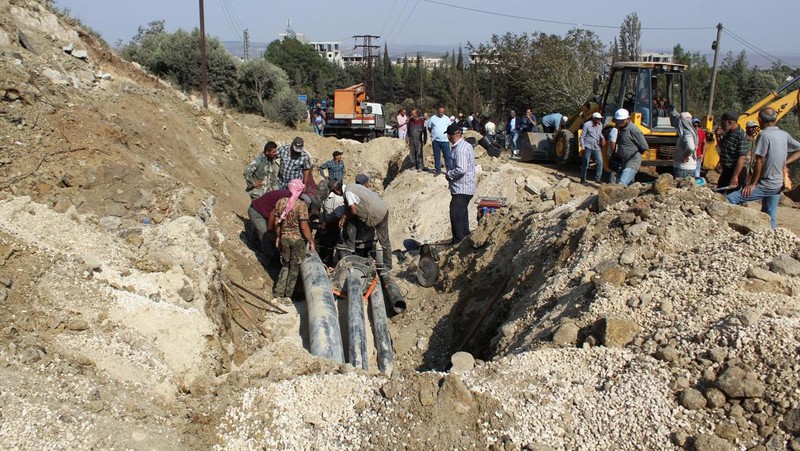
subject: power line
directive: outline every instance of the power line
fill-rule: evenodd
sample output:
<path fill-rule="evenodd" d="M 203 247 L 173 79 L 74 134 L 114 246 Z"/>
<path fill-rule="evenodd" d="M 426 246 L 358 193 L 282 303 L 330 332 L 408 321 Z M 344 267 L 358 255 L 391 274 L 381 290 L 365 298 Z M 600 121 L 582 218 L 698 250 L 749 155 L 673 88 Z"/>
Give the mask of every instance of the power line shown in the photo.
<path fill-rule="evenodd" d="M 407 11 L 409 3 L 412 0 L 406 0 L 403 6 L 400 10 L 395 18 L 395 19 L 388 31 L 386 35 L 387 36 L 391 35 L 400 20 L 401 16 L 403 15 L 403 11 Z"/>
<path fill-rule="evenodd" d="M 783 64 L 792 68 L 793 69 L 798 69 L 795 67 L 790 65 L 779 58 L 759 48 L 740 37 L 731 31 L 727 27 L 722 29 L 731 37 L 759 55 L 772 62 L 776 64 Z"/>
<path fill-rule="evenodd" d="M 229 12 L 228 7 L 224 0 L 220 0 L 220 4 L 223 11 L 223 15 L 228 26 L 233 35 L 237 37 L 241 34 L 239 29 L 236 26 L 231 17 Z"/>
<path fill-rule="evenodd" d="M 391 19 L 392 18 L 392 14 L 396 5 L 398 0 L 394 0 L 387 16 L 387 18 L 385 22 L 381 31 L 381 35 L 385 35 L 384 32 L 386 31 L 386 27 Z"/>
<path fill-rule="evenodd" d="M 394 35 L 393 37 L 396 37 L 401 33 L 409 19 L 413 16 L 413 14 L 420 2 L 420 0 L 417 0 L 404 21 L 398 30 Z"/>
<path fill-rule="evenodd" d="M 545 19 L 529 17 L 511 14 L 502 13 L 446 3 L 434 0 L 424 0 L 425 2 L 468 11 L 497 16 L 522 20 L 553 24 L 574 26 L 584 28 L 593 28 L 618 29 L 619 25 L 588 24 L 586 23 L 578 23 Z M 708 26 L 706 27 L 641 27 L 641 30 L 683 31 L 688 30 L 714 30 L 715 26 Z"/>
<path fill-rule="evenodd" d="M 242 29 L 246 28 L 241 20 L 240 20 L 235 8 L 232 3 L 231 0 L 223 0 L 228 4 L 228 8 L 231 13 L 231 16 L 234 22 L 234 25 L 236 25 L 238 29 Z"/>

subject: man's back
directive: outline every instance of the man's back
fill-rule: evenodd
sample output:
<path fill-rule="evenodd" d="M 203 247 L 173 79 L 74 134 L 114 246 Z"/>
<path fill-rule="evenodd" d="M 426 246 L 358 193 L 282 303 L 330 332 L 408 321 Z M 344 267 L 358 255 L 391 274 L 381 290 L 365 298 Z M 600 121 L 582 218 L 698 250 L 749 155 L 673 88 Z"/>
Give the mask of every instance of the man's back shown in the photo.
<path fill-rule="evenodd" d="M 759 183 L 764 189 L 772 191 L 780 190 L 783 186 L 783 169 L 785 165 L 788 153 L 800 149 L 800 143 L 784 131 L 775 126 L 769 126 L 761 131 L 756 141 L 754 152 L 756 156 L 761 156 L 765 157 L 765 161 Z"/>
<path fill-rule="evenodd" d="M 383 220 L 388 212 L 388 210 L 383 200 L 373 191 L 361 185 L 355 184 L 349 184 L 344 187 L 344 193 L 349 207 L 351 198 L 346 195 L 349 193 L 355 194 L 358 199 L 356 206 L 357 212 L 356 216 L 369 226 L 373 227 Z"/>

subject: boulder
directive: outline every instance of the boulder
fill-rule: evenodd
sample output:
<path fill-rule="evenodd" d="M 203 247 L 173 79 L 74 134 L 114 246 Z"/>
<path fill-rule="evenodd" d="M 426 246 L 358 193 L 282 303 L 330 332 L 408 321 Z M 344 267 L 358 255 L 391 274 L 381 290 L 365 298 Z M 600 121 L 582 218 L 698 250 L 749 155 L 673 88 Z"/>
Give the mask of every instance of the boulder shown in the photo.
<path fill-rule="evenodd" d="M 707 206 L 706 210 L 708 214 L 718 221 L 727 223 L 733 229 L 743 234 L 758 230 L 771 228 L 769 215 L 756 210 L 726 203 L 722 201 L 713 201 Z"/>
<path fill-rule="evenodd" d="M 452 366 L 450 370 L 450 373 L 463 374 L 472 370 L 475 366 L 475 359 L 470 353 L 466 352 L 457 352 L 451 356 L 451 362 Z"/>
<path fill-rule="evenodd" d="M 674 179 L 673 175 L 669 173 L 666 173 L 659 176 L 654 183 L 653 187 L 656 192 L 660 194 L 666 193 L 668 190 L 674 186 Z"/>
<path fill-rule="evenodd" d="M 524 187 L 525 191 L 536 196 L 540 196 L 543 192 L 545 190 L 550 187 L 550 184 L 545 180 L 540 177 L 534 175 L 530 175 L 525 178 L 524 183 Z"/>
<path fill-rule="evenodd" d="M 795 276 L 800 275 L 800 262 L 787 254 L 781 254 L 770 263 L 771 270 L 776 273 L 788 276 Z"/>
<path fill-rule="evenodd" d="M 635 188 L 622 186 L 617 184 L 603 184 L 598 188 L 597 205 L 597 211 L 600 212 L 607 210 L 609 206 L 630 199 L 637 197 L 639 194 L 639 190 Z"/>
<path fill-rule="evenodd" d="M 616 286 L 624 285 L 627 275 L 626 271 L 620 266 L 615 264 L 601 269 L 598 268 L 598 273 L 593 276 L 592 281 L 596 286 L 600 286 L 606 283 Z"/>
<path fill-rule="evenodd" d="M 574 345 L 577 343 L 579 331 L 579 327 L 573 322 L 570 321 L 563 324 L 557 328 L 553 336 L 553 342 L 560 345 Z"/>
<path fill-rule="evenodd" d="M 612 317 L 601 318 L 598 322 L 598 330 L 601 343 L 608 347 L 623 347 L 630 343 L 639 333 L 641 329 L 637 323 L 629 319 Z"/>
<path fill-rule="evenodd" d="M 782 284 L 786 282 L 786 278 L 785 277 L 770 271 L 757 267 L 752 267 L 747 270 L 746 276 L 750 278 L 762 280 L 766 282 L 772 282 Z"/>
<path fill-rule="evenodd" d="M 718 389 L 713 387 L 709 387 L 705 392 L 705 396 L 707 404 L 710 408 L 720 408 L 724 406 L 726 402 L 726 398 L 724 394 Z"/>
<path fill-rule="evenodd" d="M 556 188 L 554 191 L 554 201 L 556 205 L 560 205 L 567 204 L 571 199 L 571 194 L 567 188 Z"/>
<path fill-rule="evenodd" d="M 682 390 L 679 396 L 679 401 L 681 405 L 687 409 L 692 410 L 699 410 L 705 407 L 706 403 L 706 399 L 705 398 L 700 391 L 692 388 L 687 388 Z"/>
<path fill-rule="evenodd" d="M 800 408 L 796 408 L 787 412 L 784 416 L 782 426 L 787 432 L 796 436 L 800 436 Z"/>
<path fill-rule="evenodd" d="M 443 402 L 447 407 L 460 414 L 466 413 L 474 408 L 477 408 L 477 404 L 472 393 L 466 386 L 460 377 L 455 374 L 450 374 L 445 377 L 441 387 L 438 393 L 439 402 Z"/>
<path fill-rule="evenodd" d="M 749 373 L 742 368 L 737 366 L 732 366 L 723 371 L 717 378 L 715 382 L 717 387 L 730 398 L 758 398 L 763 396 L 765 391 L 765 387 L 763 383 L 757 379 L 753 373 Z"/>
<path fill-rule="evenodd" d="M 694 441 L 694 449 L 697 451 L 732 451 L 736 449 L 732 444 L 714 434 L 701 434 L 696 437 Z"/>

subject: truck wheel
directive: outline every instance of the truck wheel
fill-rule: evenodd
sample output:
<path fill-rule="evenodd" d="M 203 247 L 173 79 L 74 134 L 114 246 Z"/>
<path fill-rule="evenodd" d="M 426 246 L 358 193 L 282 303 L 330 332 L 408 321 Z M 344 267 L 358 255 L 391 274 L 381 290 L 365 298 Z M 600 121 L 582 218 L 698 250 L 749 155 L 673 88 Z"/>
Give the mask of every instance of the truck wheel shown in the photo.
<path fill-rule="evenodd" d="M 577 157 L 577 143 L 571 131 L 563 129 L 557 132 L 555 139 L 555 148 L 553 156 L 553 162 L 557 164 L 568 164 Z"/>

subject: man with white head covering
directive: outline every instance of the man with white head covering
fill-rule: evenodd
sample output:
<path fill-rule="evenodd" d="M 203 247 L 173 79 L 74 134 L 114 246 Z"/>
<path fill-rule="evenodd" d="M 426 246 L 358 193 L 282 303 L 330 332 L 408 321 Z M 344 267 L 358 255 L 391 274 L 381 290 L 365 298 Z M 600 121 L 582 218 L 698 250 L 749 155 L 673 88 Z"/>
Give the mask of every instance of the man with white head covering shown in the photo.
<path fill-rule="evenodd" d="M 618 178 L 618 183 L 627 186 L 633 181 L 641 165 L 642 159 L 642 154 L 648 150 L 649 146 L 646 141 L 642 132 L 636 125 L 631 122 L 629 112 L 625 109 L 618 109 L 614 115 L 614 120 L 617 130 L 616 147 L 614 153 L 611 158 L 611 162 L 616 162 L 611 175 L 610 182 L 615 184 Z"/>
<path fill-rule="evenodd" d="M 697 157 L 698 135 L 692 123 L 692 115 L 688 112 L 682 112 L 678 124 L 678 137 L 673 158 L 673 174 L 675 178 L 679 178 L 694 177 L 697 166 Z"/>

